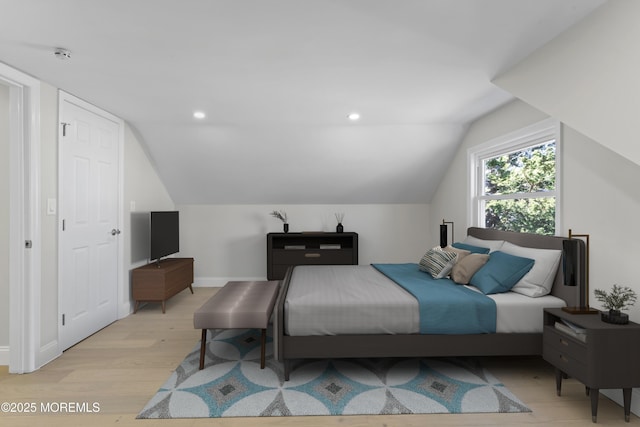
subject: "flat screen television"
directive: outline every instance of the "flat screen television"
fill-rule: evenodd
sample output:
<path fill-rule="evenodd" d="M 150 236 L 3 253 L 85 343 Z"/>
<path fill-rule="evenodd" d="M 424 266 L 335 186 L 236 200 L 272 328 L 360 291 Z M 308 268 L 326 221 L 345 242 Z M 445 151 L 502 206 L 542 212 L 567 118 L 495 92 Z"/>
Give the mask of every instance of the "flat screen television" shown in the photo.
<path fill-rule="evenodd" d="M 150 261 L 160 263 L 161 258 L 179 252 L 179 211 L 152 211 L 150 214 Z"/>

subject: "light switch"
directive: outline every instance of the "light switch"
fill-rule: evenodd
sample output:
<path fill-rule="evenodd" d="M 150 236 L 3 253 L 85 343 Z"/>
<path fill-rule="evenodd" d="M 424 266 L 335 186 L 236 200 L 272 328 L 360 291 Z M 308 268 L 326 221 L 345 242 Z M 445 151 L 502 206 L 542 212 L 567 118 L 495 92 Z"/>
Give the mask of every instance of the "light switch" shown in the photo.
<path fill-rule="evenodd" d="M 56 215 L 57 211 L 57 200 L 54 198 L 48 198 L 47 201 L 47 215 Z"/>
<path fill-rule="evenodd" d="M 130 212 L 135 212 L 136 208 L 136 202 L 134 201 L 130 201 Z"/>

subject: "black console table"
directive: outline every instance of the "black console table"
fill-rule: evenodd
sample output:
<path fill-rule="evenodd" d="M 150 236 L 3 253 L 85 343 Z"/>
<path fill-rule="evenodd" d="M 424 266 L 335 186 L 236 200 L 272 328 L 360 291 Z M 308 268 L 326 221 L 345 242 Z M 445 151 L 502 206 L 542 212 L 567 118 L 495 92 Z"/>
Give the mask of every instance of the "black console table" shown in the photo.
<path fill-rule="evenodd" d="M 351 232 L 338 233 L 328 232 L 305 232 L 301 233 L 267 233 L 267 280 L 282 280 L 288 268 L 295 265 L 358 265 L 358 234 Z"/>

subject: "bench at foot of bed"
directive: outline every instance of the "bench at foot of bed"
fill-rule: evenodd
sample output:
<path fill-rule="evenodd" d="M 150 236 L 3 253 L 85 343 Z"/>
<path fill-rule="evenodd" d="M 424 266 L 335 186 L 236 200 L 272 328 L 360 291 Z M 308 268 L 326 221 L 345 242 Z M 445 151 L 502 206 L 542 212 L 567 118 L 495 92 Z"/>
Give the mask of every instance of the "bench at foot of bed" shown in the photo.
<path fill-rule="evenodd" d="M 204 369 L 204 364 L 206 341 L 206 330 L 211 329 L 239 329 L 252 328 L 261 329 L 262 333 L 261 342 L 261 369 L 265 366 L 266 331 L 276 299 L 279 281 L 230 281 L 200 307 L 194 314 L 194 328 L 202 329 L 202 333 L 199 369 Z"/>

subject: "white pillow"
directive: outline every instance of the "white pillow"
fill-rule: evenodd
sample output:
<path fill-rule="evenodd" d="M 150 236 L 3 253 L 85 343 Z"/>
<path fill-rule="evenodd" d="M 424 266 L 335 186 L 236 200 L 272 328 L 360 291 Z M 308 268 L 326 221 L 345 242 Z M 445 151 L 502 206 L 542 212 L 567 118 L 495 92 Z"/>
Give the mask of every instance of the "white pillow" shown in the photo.
<path fill-rule="evenodd" d="M 503 240 L 485 240 L 481 239 L 471 236 L 467 236 L 463 242 L 464 243 L 475 246 L 487 248 L 492 252 L 500 250 L 502 246 L 505 241 Z"/>
<path fill-rule="evenodd" d="M 561 250 L 531 248 L 516 245 L 509 242 L 505 242 L 500 250 L 508 254 L 529 258 L 536 260 L 531 270 L 510 290 L 530 297 L 538 297 L 546 295 L 550 292 L 555 278 L 562 254 Z"/>

